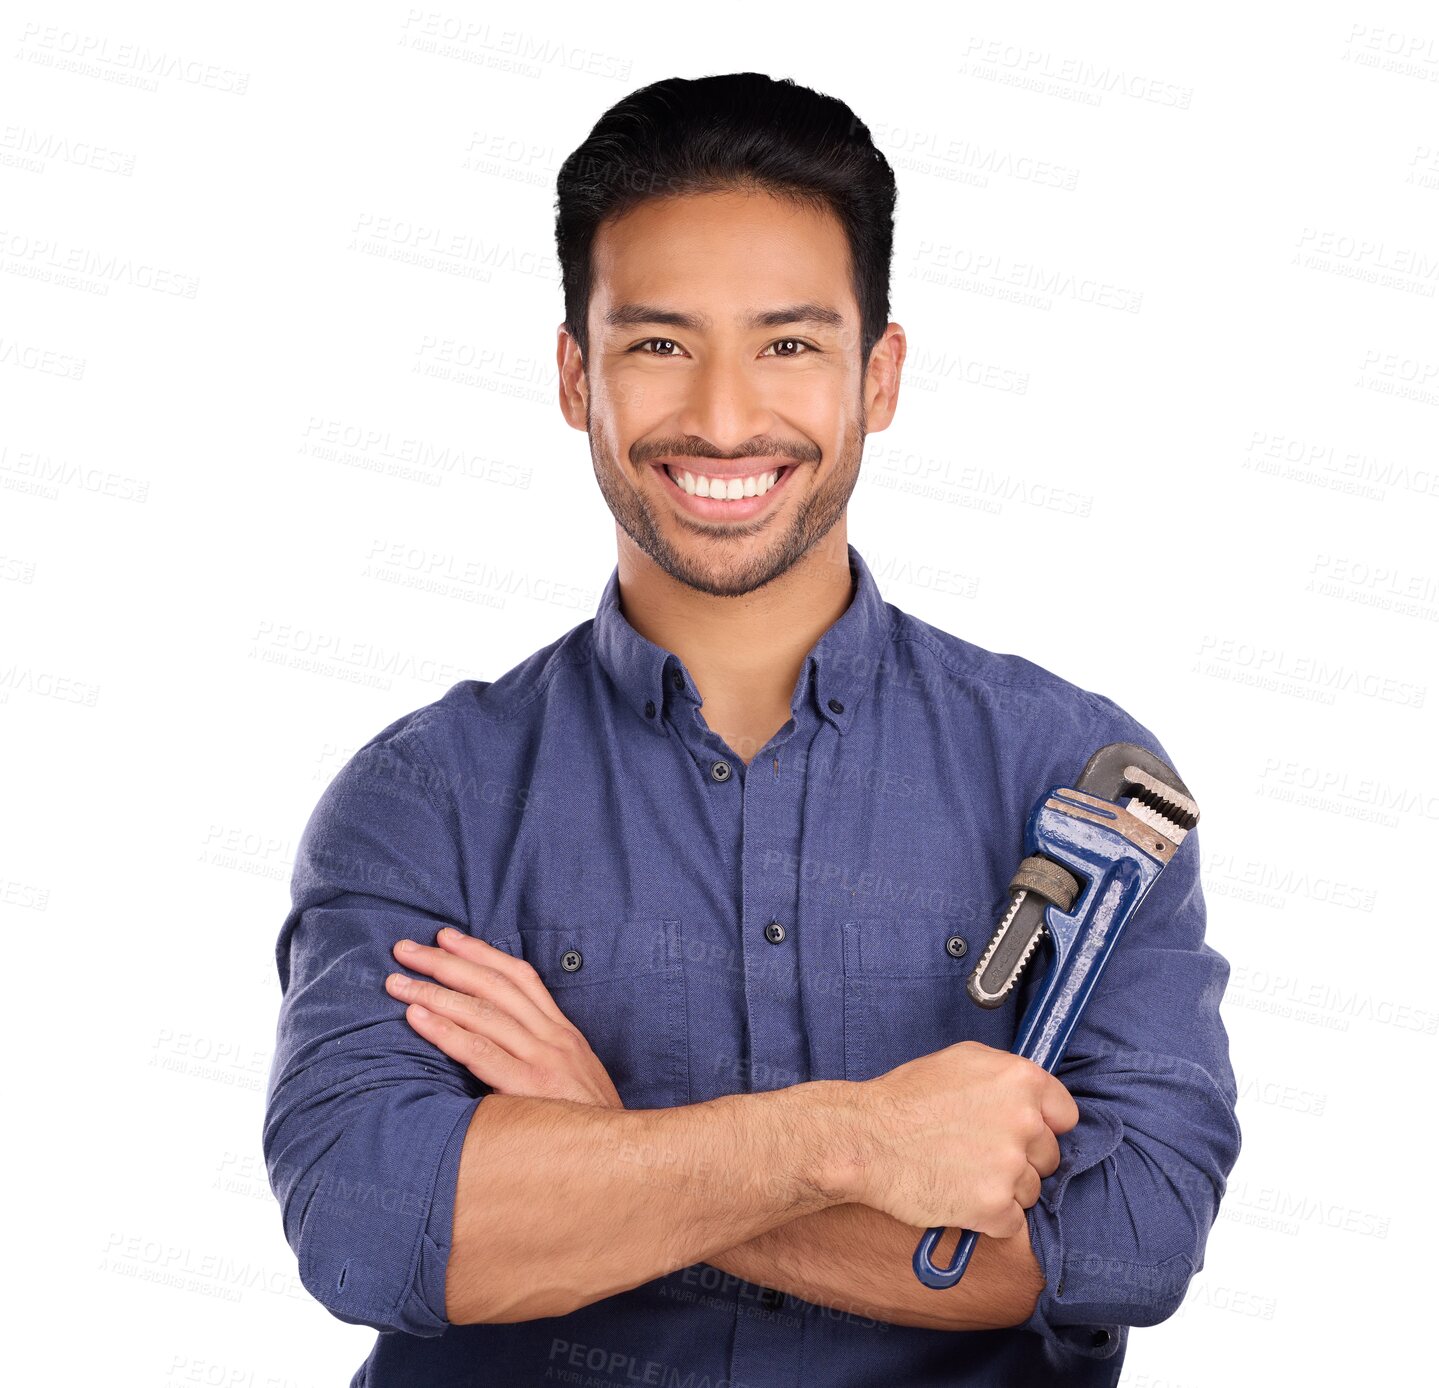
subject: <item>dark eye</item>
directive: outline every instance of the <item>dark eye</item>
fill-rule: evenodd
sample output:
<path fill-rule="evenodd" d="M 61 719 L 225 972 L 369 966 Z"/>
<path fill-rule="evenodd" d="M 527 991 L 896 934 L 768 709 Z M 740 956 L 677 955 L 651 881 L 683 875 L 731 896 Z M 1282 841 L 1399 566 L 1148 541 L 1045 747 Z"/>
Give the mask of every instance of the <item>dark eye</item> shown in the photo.
<path fill-rule="evenodd" d="M 790 351 L 778 352 L 774 355 L 789 357 L 800 355 L 812 350 L 809 344 L 797 339 L 781 339 L 769 345 L 773 347 L 785 346 L 802 349 L 801 351 Z"/>
<path fill-rule="evenodd" d="M 678 348 L 678 344 L 671 339 L 659 338 L 651 338 L 638 343 L 629 350 L 644 354 L 657 355 L 675 355 L 671 352 L 663 351 L 646 352 L 643 350 L 651 344 L 662 344 L 674 348 Z"/>

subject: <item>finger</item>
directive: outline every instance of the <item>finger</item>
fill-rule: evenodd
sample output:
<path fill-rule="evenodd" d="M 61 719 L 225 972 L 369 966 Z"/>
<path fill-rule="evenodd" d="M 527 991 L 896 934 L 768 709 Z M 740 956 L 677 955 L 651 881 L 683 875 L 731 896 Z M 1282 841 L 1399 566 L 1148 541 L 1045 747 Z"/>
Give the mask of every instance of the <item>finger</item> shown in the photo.
<path fill-rule="evenodd" d="M 1079 1122 L 1079 1111 L 1075 1101 L 1063 1084 L 1052 1076 L 1048 1076 L 1050 1082 L 1044 1086 L 1041 1095 L 1041 1111 L 1046 1123 L 1056 1134 L 1068 1132 Z"/>
<path fill-rule="evenodd" d="M 552 996 L 530 964 L 476 937 L 446 926 L 437 936 L 437 945 L 457 957 L 492 969 L 511 979 L 539 1007 L 557 1021 L 568 1023 Z"/>
<path fill-rule="evenodd" d="M 488 1040 L 516 1060 L 533 1063 L 540 1058 L 547 1041 L 506 1010 L 506 1005 L 483 995 L 477 996 L 449 989 L 428 979 L 414 979 L 399 973 L 386 975 L 385 984 L 388 993 L 404 1002 L 420 1005 L 464 1030 Z M 551 1031 L 550 1023 L 541 1023 Z"/>
<path fill-rule="evenodd" d="M 557 1024 L 570 1025 L 530 965 L 482 941 L 446 926 L 438 933 L 436 947 L 417 946 L 404 950 L 397 948 L 396 954 L 407 966 L 429 974 L 456 990 L 476 995 L 484 986 L 500 991 L 495 995 L 528 1005 L 517 1008 L 517 1015 L 534 1023 L 538 1014 Z"/>
<path fill-rule="evenodd" d="M 1060 1147 L 1055 1133 L 1046 1125 L 1026 1144 L 1026 1157 L 1042 1178 L 1052 1174 L 1058 1167 L 1061 1157 Z"/>
<path fill-rule="evenodd" d="M 1016 1199 L 1021 1206 L 1026 1209 L 1032 1206 L 1038 1201 L 1041 1191 L 1041 1181 L 1038 1172 L 1031 1166 L 1027 1166 L 1016 1184 L 1015 1193 Z"/>
<path fill-rule="evenodd" d="M 571 1027 L 569 1022 L 552 1002 L 542 1008 L 527 991 L 519 987 L 511 970 L 473 962 L 440 947 L 423 945 L 413 941 L 401 940 L 395 946 L 394 955 L 405 967 L 430 976 L 457 992 L 486 997 L 503 1004 L 506 1010 L 529 1029 L 541 1034 L 560 1026 Z M 497 962 L 502 961 L 510 965 L 521 963 L 500 951 L 491 949 Z"/>
<path fill-rule="evenodd" d="M 1024 1207 L 1017 1202 L 1012 1203 L 1004 1217 L 997 1216 L 989 1228 L 979 1231 L 999 1238 L 1010 1238 L 1027 1229 L 1027 1219 Z"/>
<path fill-rule="evenodd" d="M 416 1004 L 406 1008 L 406 1019 L 417 1033 L 496 1091 L 516 1090 L 522 1087 L 526 1073 L 525 1064 L 488 1039 L 460 1026 L 453 1021 Z"/>
<path fill-rule="evenodd" d="M 1017 1218 L 1014 1227 L 1011 1232 L 1011 1236 L 1023 1234 L 1027 1234 L 1029 1225 L 1026 1209 L 1022 1207 L 1017 1209 Z"/>

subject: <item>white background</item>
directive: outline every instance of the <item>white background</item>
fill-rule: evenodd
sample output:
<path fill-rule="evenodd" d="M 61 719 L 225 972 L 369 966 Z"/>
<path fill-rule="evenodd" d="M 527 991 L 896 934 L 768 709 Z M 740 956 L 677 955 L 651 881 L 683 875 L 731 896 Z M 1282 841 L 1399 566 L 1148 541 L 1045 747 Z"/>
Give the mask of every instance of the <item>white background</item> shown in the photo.
<path fill-rule="evenodd" d="M 1439 1018 L 1429 881 L 1439 810 L 1435 733 L 1439 488 L 1439 13 L 1417 4 L 1104 8 L 718 7 L 465 6 L 17 6 L 0 29 L 0 700 L 6 737 L 2 900 L 11 951 L 9 1258 L 17 1344 L 37 1355 L 26 1382 L 333 1384 L 347 1382 L 374 1333 L 335 1321 L 301 1289 L 259 1155 L 263 1092 L 279 996 L 273 957 L 296 839 L 323 786 L 358 744 L 463 678 L 492 679 L 591 614 L 616 552 L 585 444 L 556 407 L 554 333 L 562 313 L 552 228 L 555 169 L 612 102 L 658 78 L 755 68 L 841 97 L 868 123 L 900 180 L 892 310 L 911 343 L 897 422 L 871 439 L 848 525 L 890 602 L 984 647 L 1019 653 L 1122 704 L 1162 739 L 1203 808 L 1210 939 L 1234 965 L 1225 1011 L 1240 1081 L 1244 1147 L 1201 1271 L 1180 1314 L 1131 1338 L 1125 1384 L 1333 1383 L 1408 1381 L 1433 1242 L 1430 1110 Z"/>

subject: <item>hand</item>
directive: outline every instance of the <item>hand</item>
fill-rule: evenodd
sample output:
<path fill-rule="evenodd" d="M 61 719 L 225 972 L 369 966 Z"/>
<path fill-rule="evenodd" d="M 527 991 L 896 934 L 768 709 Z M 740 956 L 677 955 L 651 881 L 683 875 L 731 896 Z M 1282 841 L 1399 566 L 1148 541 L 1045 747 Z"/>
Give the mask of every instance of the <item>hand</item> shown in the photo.
<path fill-rule="evenodd" d="M 1024 1211 L 1038 1200 L 1041 1179 L 1056 1170 L 1060 1157 L 1057 1136 L 1078 1124 L 1078 1108 L 1063 1084 L 1032 1061 L 973 1041 L 963 1041 L 904 1064 L 856 1086 L 860 1106 L 856 1158 L 845 1170 L 846 1198 L 876 1208 L 912 1226 L 965 1228 L 1000 1238 L 1018 1234 L 1028 1226 Z"/>
<path fill-rule="evenodd" d="M 582 1033 L 564 1016 L 532 965 L 465 933 L 446 927 L 439 932 L 435 948 L 402 939 L 394 948 L 395 957 L 406 968 L 429 976 L 434 982 L 413 979 L 396 972 L 385 977 L 388 994 L 410 1004 L 405 1017 L 417 1033 L 498 1093 L 554 1098 L 607 1107 L 624 1108 L 615 1087 Z"/>

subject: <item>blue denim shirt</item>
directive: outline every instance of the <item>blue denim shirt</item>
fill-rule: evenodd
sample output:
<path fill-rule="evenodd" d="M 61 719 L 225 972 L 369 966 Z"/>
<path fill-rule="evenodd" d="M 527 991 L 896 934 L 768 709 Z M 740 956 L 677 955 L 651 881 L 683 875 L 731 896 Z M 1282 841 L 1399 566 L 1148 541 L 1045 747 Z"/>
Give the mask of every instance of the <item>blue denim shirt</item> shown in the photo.
<path fill-rule="evenodd" d="M 1052 785 L 1070 785 L 1095 747 L 1129 739 L 1169 759 L 1157 739 L 1106 696 L 1079 688 L 1018 655 L 992 653 L 906 614 L 885 600 L 852 544 L 853 599 L 807 655 L 786 723 L 747 766 L 705 724 L 690 671 L 625 620 L 614 571 L 594 615 L 493 682 L 464 679 L 437 701 L 399 717 L 358 750 L 323 793 L 303 833 L 276 957 L 283 997 L 262 1133 L 266 1163 L 304 1286 L 337 1318 L 382 1332 L 352 1385 L 552 1385 L 555 1381 L 757 1386 L 1114 1384 L 1130 1327 L 1150 1325 L 1175 1312 L 1196 1269 L 1239 1147 L 1235 1084 L 1219 1009 L 1229 966 L 1206 942 L 1197 831 L 1161 876 L 1112 957 L 1058 1071 L 1081 1114 L 1027 1219 L 1047 1286 L 1024 1326 L 970 1333 L 889 1324 L 764 1288 L 700 1262 L 564 1316 L 507 1324 L 448 1325 L 444 1291 L 462 1137 L 489 1089 L 419 1036 L 383 986 L 398 938 L 432 939 L 446 922 L 529 961 L 608 1070 L 626 1107 L 668 1107 L 821 1079 L 862 1080 L 966 1038 L 1011 1049 L 1027 990 L 992 1012 L 969 1001 L 964 980 L 1003 909 L 1031 804 Z"/>

